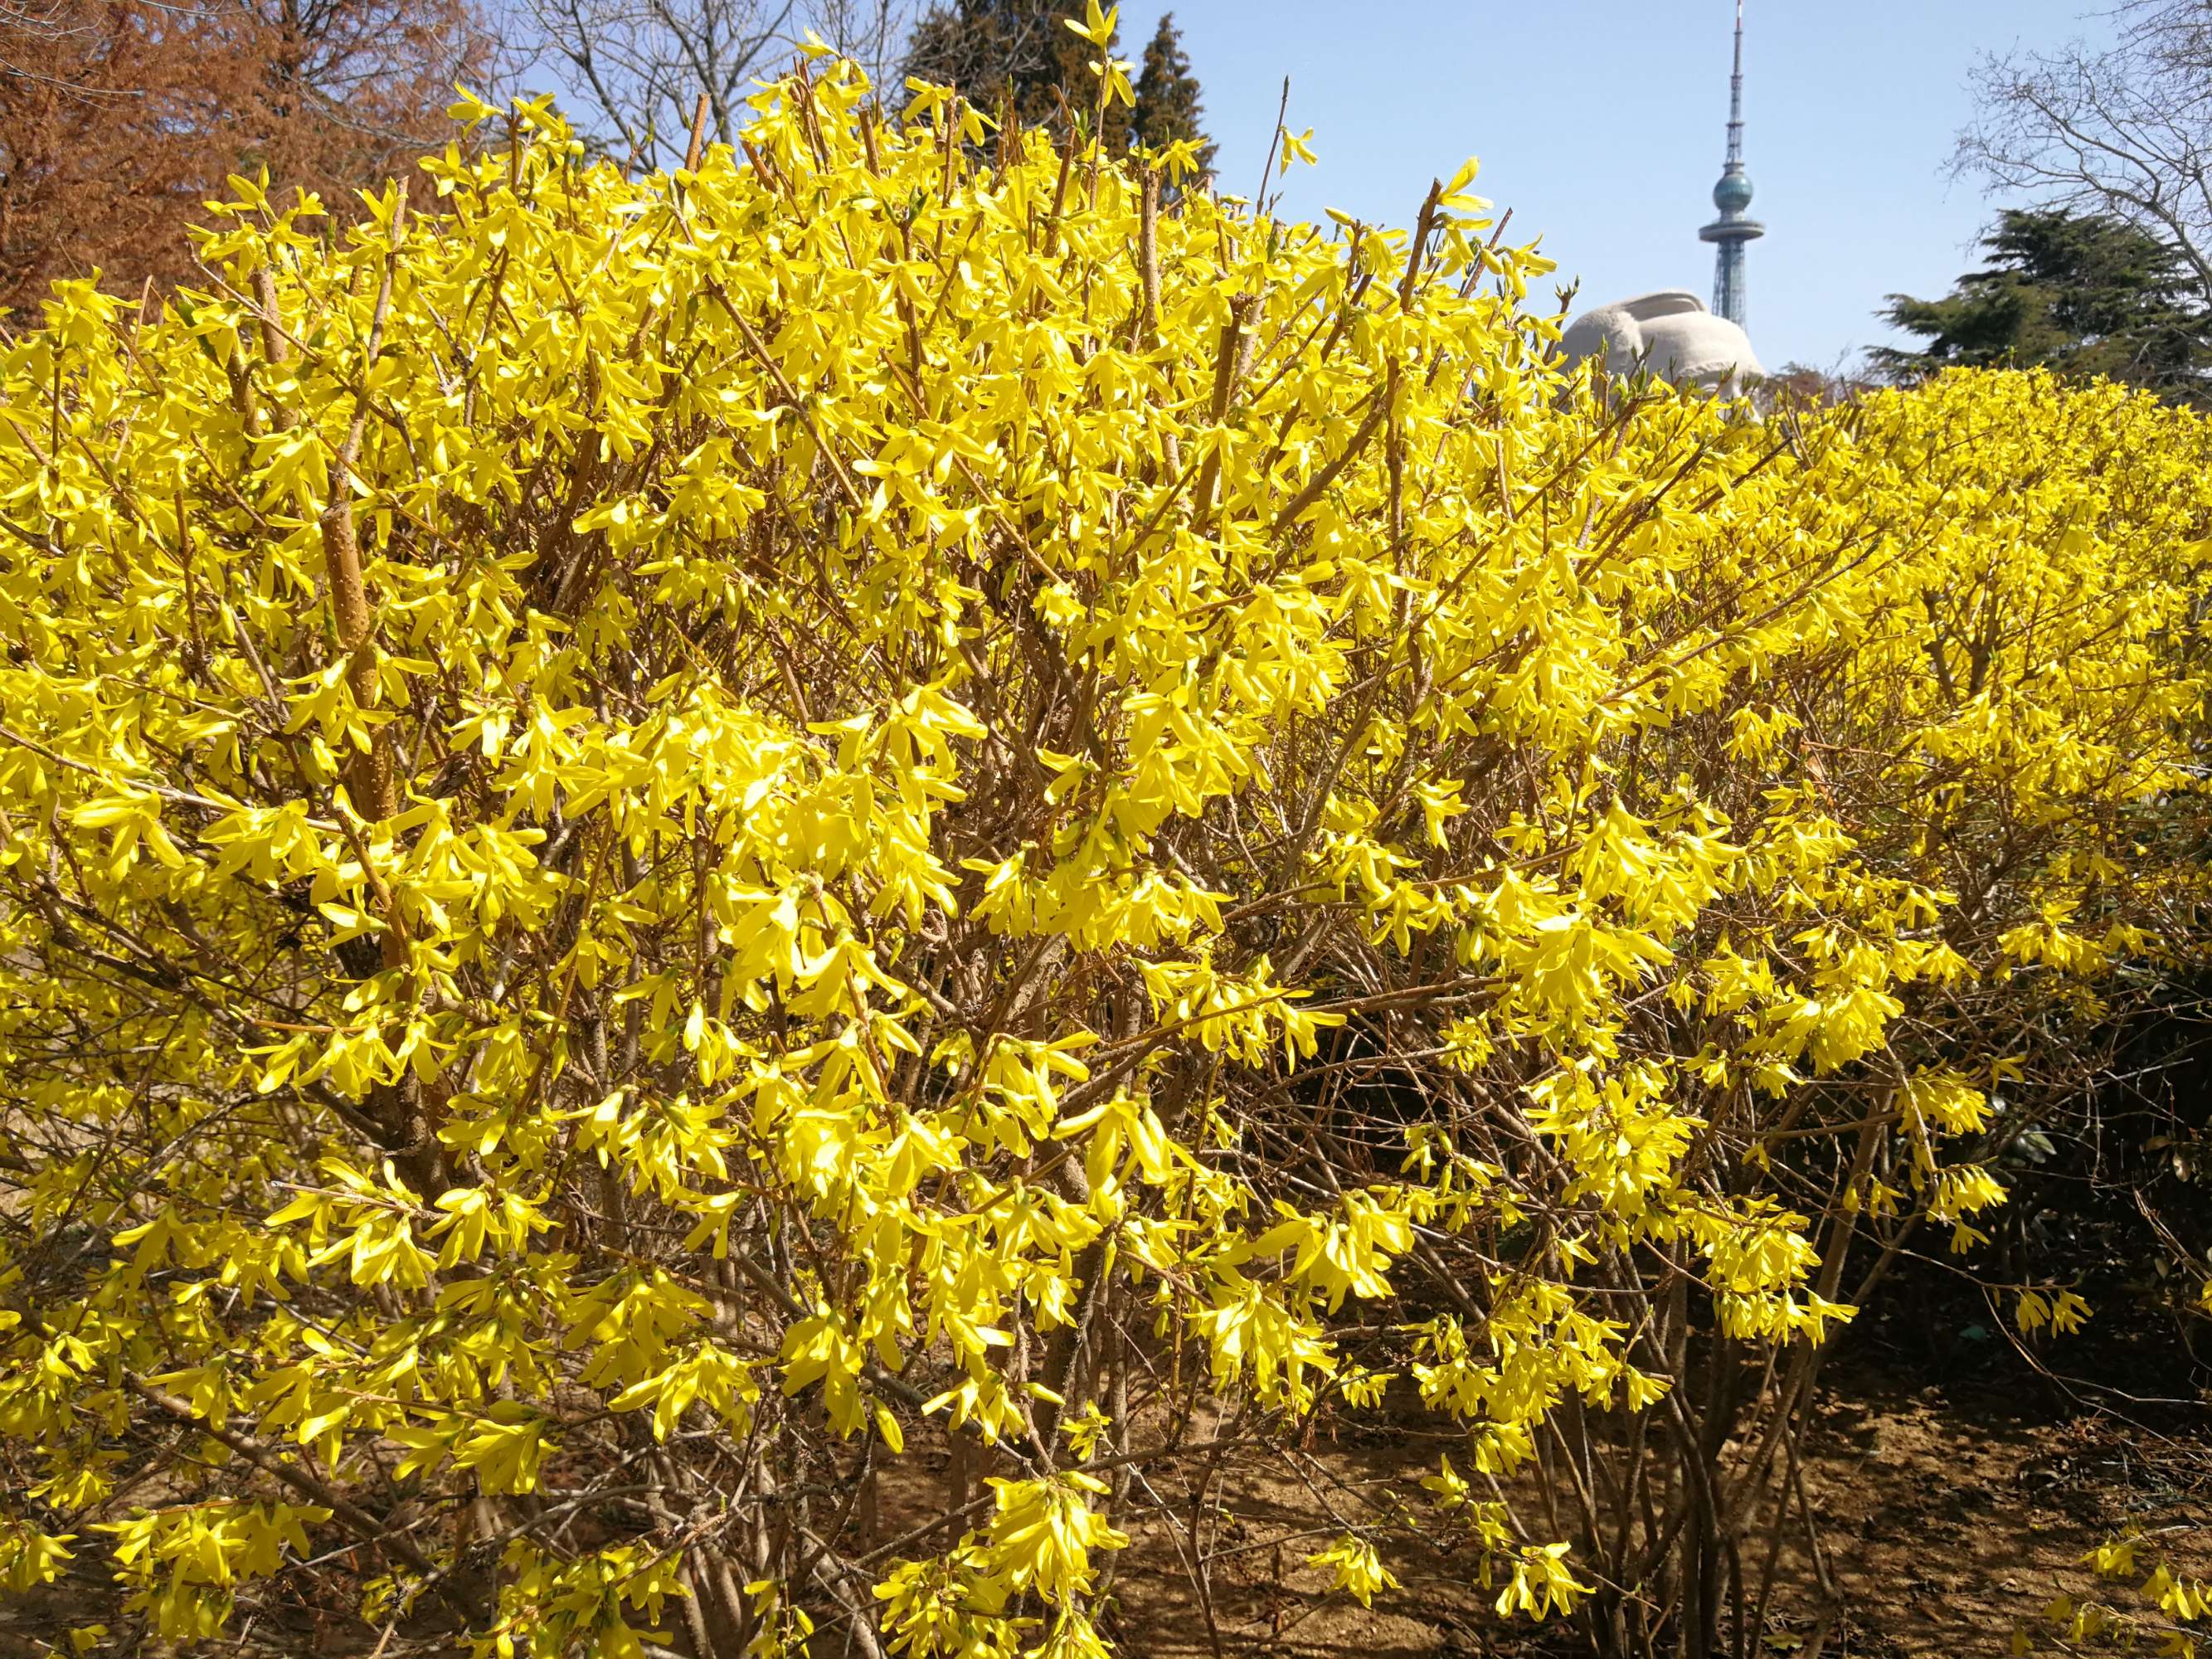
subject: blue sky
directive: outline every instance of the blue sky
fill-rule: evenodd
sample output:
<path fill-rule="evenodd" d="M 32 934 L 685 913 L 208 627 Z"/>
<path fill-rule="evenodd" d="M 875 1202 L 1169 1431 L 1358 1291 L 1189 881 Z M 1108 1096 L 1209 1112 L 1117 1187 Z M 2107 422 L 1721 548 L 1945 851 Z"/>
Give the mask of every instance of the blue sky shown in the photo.
<path fill-rule="evenodd" d="M 1221 188 L 1246 195 L 1255 186 L 1286 73 L 1292 131 L 1312 125 L 1320 166 L 1294 170 L 1285 186 L 1285 210 L 1310 218 L 1326 204 L 1394 225 L 1408 223 L 1431 176 L 1446 177 L 1469 154 L 1482 159 L 1480 193 L 1515 210 L 1513 239 L 1543 232 L 1546 252 L 1583 282 L 1580 304 L 1673 285 L 1710 294 L 1713 251 L 1696 240 L 1723 158 L 1732 0 L 1171 0 L 1206 94 L 1206 126 L 1220 145 Z M 1890 291 L 1937 295 L 1974 261 L 1970 244 L 1993 211 L 1976 183 L 1947 177 L 1953 138 L 1970 107 L 1964 82 L 1978 52 L 2100 33 L 2082 14 L 2103 0 L 1747 0 L 1747 161 L 1768 236 L 1750 246 L 1750 334 L 1770 368 L 1794 360 L 1825 366 L 1890 336 L 1874 314 Z M 1122 51 L 1133 58 L 1150 37 L 1164 0 L 1123 0 Z"/>

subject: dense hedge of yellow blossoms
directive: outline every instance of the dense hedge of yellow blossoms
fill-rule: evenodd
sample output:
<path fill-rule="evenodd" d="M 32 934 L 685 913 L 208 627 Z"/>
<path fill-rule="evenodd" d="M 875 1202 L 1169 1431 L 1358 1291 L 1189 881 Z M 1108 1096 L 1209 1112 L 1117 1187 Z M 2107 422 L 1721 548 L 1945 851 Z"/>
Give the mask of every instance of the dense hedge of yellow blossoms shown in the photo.
<path fill-rule="evenodd" d="M 2196 937 L 2209 441 L 2203 420 L 2110 388 L 1987 373 L 1793 415 L 1567 375 L 1526 286 L 1549 269 L 1452 179 L 1404 229 L 1299 222 L 1176 183 L 1187 161 L 1000 130 L 935 88 L 887 118 L 853 68 L 824 58 L 762 94 L 741 147 L 639 179 L 587 157 L 546 104 L 465 110 L 471 136 L 347 231 L 242 180 L 201 239 L 207 279 L 149 316 L 72 283 L 0 356 L 0 1588 L 105 1608 L 83 1650 L 222 1637 L 301 1651 L 309 1606 L 391 1653 L 963 1656 L 1142 1654 L 1145 1634 L 1107 1612 L 1118 1572 L 1199 1571 L 1224 1491 L 1269 1468 L 1314 1493 L 1291 1549 L 1362 1600 L 1438 1572 L 1624 1654 L 1741 1615 L 1822 1349 L 1902 1249 L 1975 1250 L 2002 1194 L 1996 1155 L 2069 1097 L 2112 1010 Z M 1317 1425 L 1420 1425 L 1443 1453 L 1400 1482 L 1351 1477 L 1309 1455 Z M 2080 1322 L 2069 1290 L 2012 1285 L 2023 1324 Z"/>

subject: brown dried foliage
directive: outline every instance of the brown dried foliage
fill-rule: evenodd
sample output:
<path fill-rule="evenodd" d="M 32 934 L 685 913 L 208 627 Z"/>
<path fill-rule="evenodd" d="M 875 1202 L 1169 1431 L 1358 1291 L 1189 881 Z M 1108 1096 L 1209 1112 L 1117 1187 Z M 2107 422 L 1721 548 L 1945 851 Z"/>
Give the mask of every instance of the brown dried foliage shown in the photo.
<path fill-rule="evenodd" d="M 188 225 L 229 174 L 265 169 L 288 198 L 294 185 L 318 191 L 333 214 L 348 213 L 355 188 L 405 173 L 408 155 L 446 138 L 453 85 L 489 70 L 490 40 L 469 0 L 212 0 L 180 5 L 154 0 L 33 0 L 0 7 L 0 305 L 33 312 L 52 280 L 101 271 L 103 286 L 122 294 L 174 284 L 192 269 Z"/>

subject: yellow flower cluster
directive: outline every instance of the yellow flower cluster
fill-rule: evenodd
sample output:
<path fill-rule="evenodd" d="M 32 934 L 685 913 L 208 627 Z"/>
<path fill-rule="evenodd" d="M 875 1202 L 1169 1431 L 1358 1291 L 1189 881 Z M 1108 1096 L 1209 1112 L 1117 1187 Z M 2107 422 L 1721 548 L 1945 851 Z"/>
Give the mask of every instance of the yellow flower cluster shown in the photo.
<path fill-rule="evenodd" d="M 1759 1509 L 1825 1334 L 1917 1226 L 1973 1243 L 1995 1151 L 2055 1096 L 2115 968 L 2179 948 L 2193 927 L 2207 434 L 2201 420 L 2107 388 L 1981 374 L 1797 417 L 1565 375 L 1525 289 L 1546 263 L 1504 240 L 1462 176 L 1431 189 L 1411 231 L 1283 222 L 1263 205 L 1161 190 L 1167 162 L 989 126 L 940 88 L 886 119 L 853 66 L 829 61 L 761 94 L 741 149 L 641 179 L 588 160 L 547 105 L 465 108 L 470 141 L 424 164 L 431 209 L 386 191 L 344 236 L 241 179 L 201 242 L 208 281 L 146 321 L 80 283 L 0 354 L 0 1429 L 46 1470 L 0 1520 L 0 1583 L 20 1591 L 101 1555 L 164 1638 L 207 1637 L 254 1583 L 342 1540 L 376 1571 L 363 1617 L 451 1616 L 491 1654 L 634 1653 L 647 1626 L 681 1618 L 694 1652 L 837 1650 L 854 1629 L 902 1654 L 1093 1653 L 1103 1563 L 1165 1504 L 1146 1467 L 1248 1468 L 1328 1413 L 1382 1410 L 1394 1379 L 1462 1429 L 1486 1498 L 1436 1506 L 1434 1530 L 1468 1528 L 1502 1613 L 1626 1598 Z M 1721 1352 L 1776 1359 L 1696 1480 L 1597 1485 L 1549 1520 L 1496 1480 L 1608 1411 L 1634 1418 Z M 1382 1519 L 1314 1557 L 1362 1600 L 1393 1586 Z M 1675 1437 L 1601 1436 L 1605 1458 L 1675 1457 Z M 916 1492 L 924 1448 L 949 1457 L 947 1500 Z M 499 1564 L 483 1608 L 455 1589 L 469 1562 Z"/>

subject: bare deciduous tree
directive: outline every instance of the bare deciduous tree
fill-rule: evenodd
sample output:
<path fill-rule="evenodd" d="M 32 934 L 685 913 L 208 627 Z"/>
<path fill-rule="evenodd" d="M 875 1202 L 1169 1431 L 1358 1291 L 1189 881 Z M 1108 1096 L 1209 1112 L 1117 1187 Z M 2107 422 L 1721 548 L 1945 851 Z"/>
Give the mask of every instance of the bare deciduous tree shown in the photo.
<path fill-rule="evenodd" d="M 2212 0 L 2124 0 L 2109 15 L 2116 31 L 2108 45 L 2071 42 L 2063 47 L 1989 55 L 1974 72 L 1977 115 L 1959 139 L 1954 165 L 1997 187 L 2087 212 L 2112 214 L 2130 221 L 2175 250 L 2208 298 L 2212 300 Z"/>
<path fill-rule="evenodd" d="M 824 42 L 861 65 L 888 105 L 901 95 L 902 82 L 897 65 L 913 17 L 908 0 L 813 0 L 814 27 Z"/>
<path fill-rule="evenodd" d="M 746 88 L 755 78 L 782 71 L 809 33 L 864 67 L 874 84 L 896 98 L 897 80 L 889 73 L 906 31 L 906 0 L 521 0 L 522 12 L 546 63 L 567 85 L 580 125 L 611 151 L 647 165 L 673 165 L 683 157 L 698 99 L 707 99 L 709 136 L 730 143 L 740 127 Z"/>

